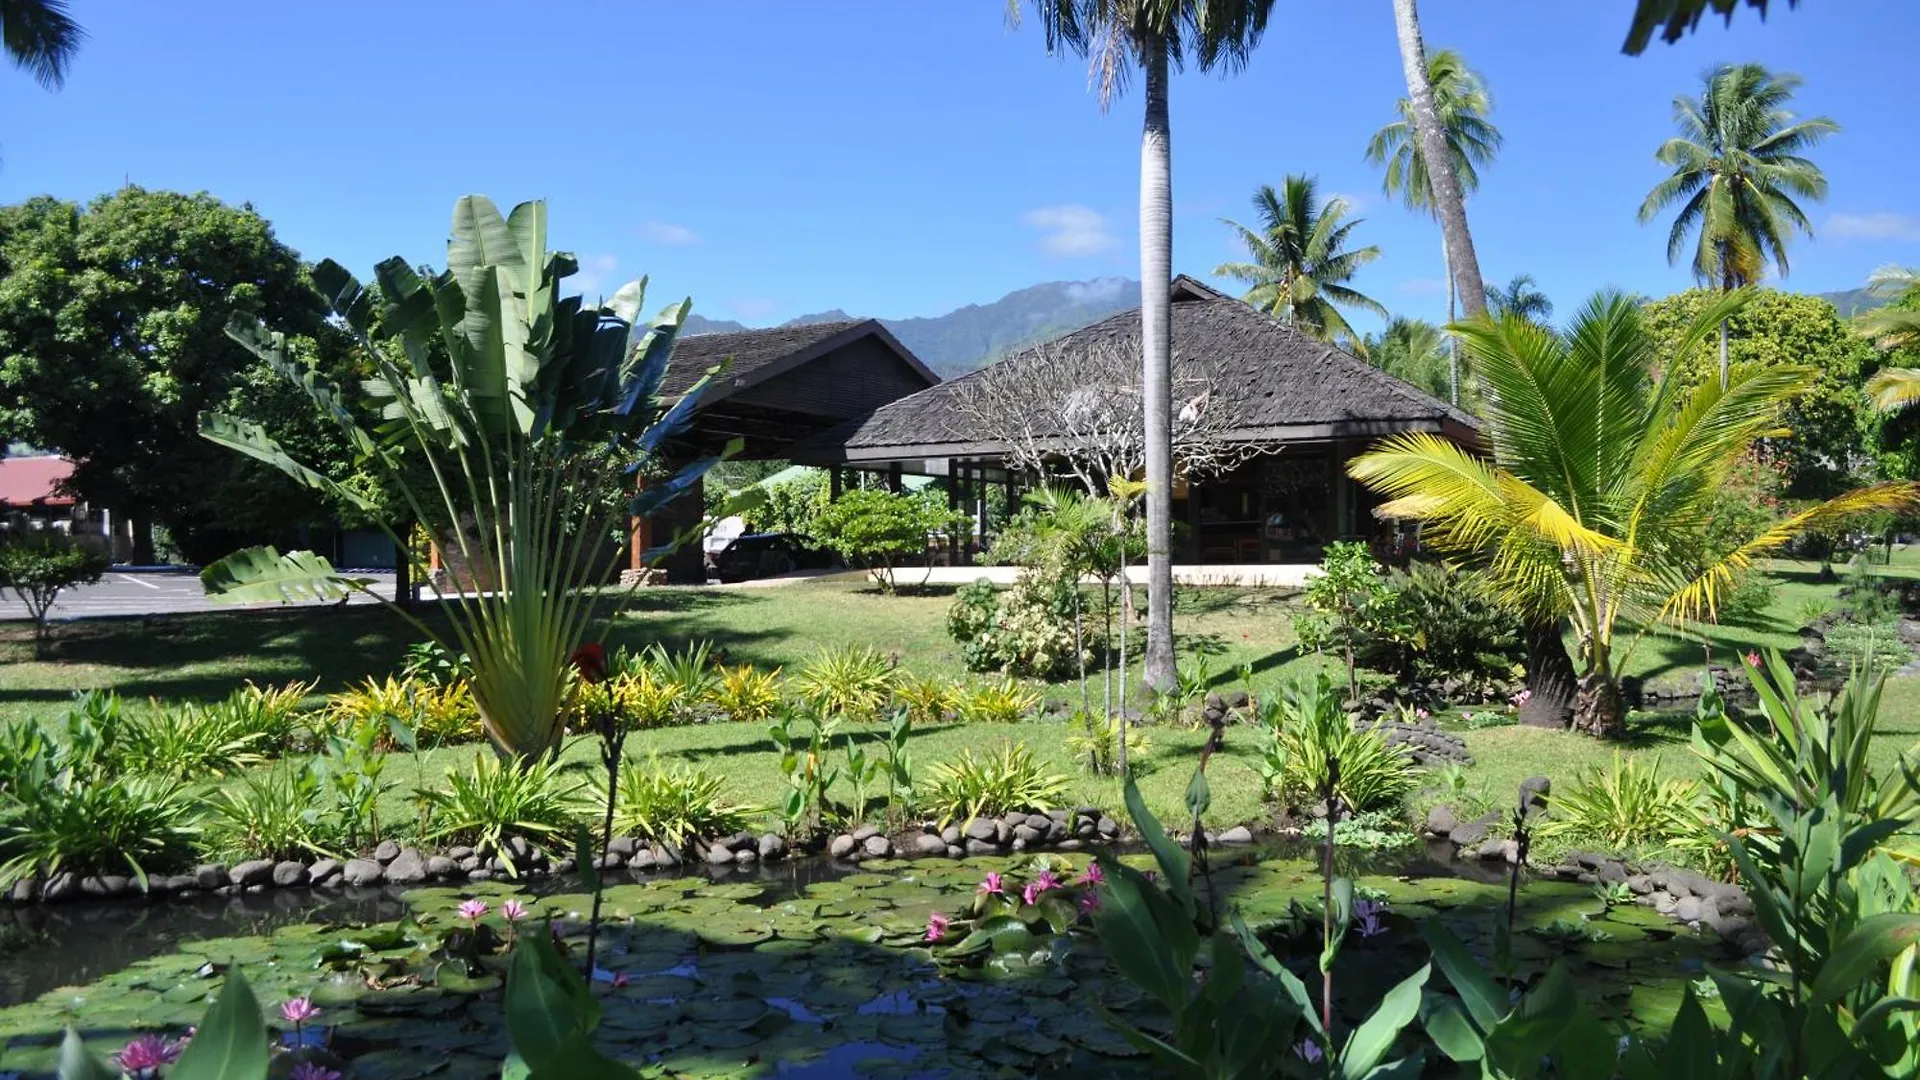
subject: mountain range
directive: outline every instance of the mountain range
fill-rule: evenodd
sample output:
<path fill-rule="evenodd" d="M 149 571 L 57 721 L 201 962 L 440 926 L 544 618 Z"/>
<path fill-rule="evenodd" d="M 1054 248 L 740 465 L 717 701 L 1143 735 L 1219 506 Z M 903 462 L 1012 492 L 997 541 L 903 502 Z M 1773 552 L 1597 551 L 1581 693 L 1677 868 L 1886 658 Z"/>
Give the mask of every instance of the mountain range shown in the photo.
<path fill-rule="evenodd" d="M 1139 306 L 1139 282 L 1124 277 L 1105 277 L 1084 281 L 1047 282 L 1016 290 L 991 303 L 968 305 L 940 316 L 879 320 L 909 349 L 943 377 L 966 373 L 1022 347 L 1075 330 L 1116 313 Z M 709 319 L 696 314 L 688 317 L 683 332 L 692 335 L 741 331 L 752 328 L 736 321 Z M 795 326 L 852 319 L 860 317 L 835 309 L 800 316 L 779 325 Z"/>

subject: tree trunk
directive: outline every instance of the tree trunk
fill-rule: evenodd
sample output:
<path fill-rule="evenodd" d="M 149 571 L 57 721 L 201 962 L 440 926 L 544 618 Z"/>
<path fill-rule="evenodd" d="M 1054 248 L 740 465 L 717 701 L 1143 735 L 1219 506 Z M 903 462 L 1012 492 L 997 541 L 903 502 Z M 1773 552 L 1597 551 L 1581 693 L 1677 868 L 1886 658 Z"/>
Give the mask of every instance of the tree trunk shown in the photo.
<path fill-rule="evenodd" d="M 1721 390 L 1724 391 L 1729 387 L 1730 369 L 1728 349 L 1728 320 L 1723 320 L 1719 327 L 1718 359 L 1719 369 L 1719 382 Z"/>
<path fill-rule="evenodd" d="M 130 562 L 135 565 L 150 566 L 157 562 L 154 537 L 154 528 L 152 518 L 144 514 L 136 514 L 129 518 L 131 534 L 131 545 Z"/>
<path fill-rule="evenodd" d="M 1574 704 L 1573 730 L 1600 738 L 1619 738 L 1625 734 L 1625 710 L 1621 692 L 1610 666 L 1610 656 L 1606 647 L 1597 640 L 1591 645 L 1591 667 L 1588 673 L 1580 678 Z"/>
<path fill-rule="evenodd" d="M 1457 340 L 1449 328 L 1447 335 L 1450 403 L 1457 407 L 1460 402 L 1460 373 Z M 1447 282 L 1447 320 L 1449 327 L 1456 321 L 1457 291 L 1452 274 L 1452 260 L 1444 229 L 1442 233 L 1443 267 Z"/>
<path fill-rule="evenodd" d="M 1167 43 L 1156 38 L 1144 49 L 1145 115 L 1141 147 L 1140 224 L 1142 301 L 1142 361 L 1148 560 L 1148 637 L 1143 665 L 1146 684 L 1158 693 L 1174 687 L 1175 669 L 1172 624 L 1172 469 L 1170 368 L 1172 347 L 1170 301 L 1172 231 Z"/>
<path fill-rule="evenodd" d="M 412 527 L 410 523 L 403 523 L 394 529 L 394 533 L 402 539 L 397 551 L 395 581 L 394 603 L 402 609 L 409 609 L 414 601 L 410 542 Z"/>
<path fill-rule="evenodd" d="M 1484 284 L 1466 218 L 1463 193 L 1446 146 L 1445 135 L 1438 118 L 1428 78 L 1424 51 L 1415 0 L 1393 0 L 1396 29 L 1415 127 L 1427 173 L 1436 215 L 1440 218 L 1450 260 L 1449 271 L 1468 319 L 1485 313 L 1487 307 Z"/>
<path fill-rule="evenodd" d="M 1522 725 L 1560 730 L 1566 728 L 1571 720 L 1577 689 L 1577 676 L 1572 660 L 1567 651 L 1557 622 L 1551 621 L 1526 627 L 1526 688 L 1529 696 L 1519 710 L 1518 719 Z"/>

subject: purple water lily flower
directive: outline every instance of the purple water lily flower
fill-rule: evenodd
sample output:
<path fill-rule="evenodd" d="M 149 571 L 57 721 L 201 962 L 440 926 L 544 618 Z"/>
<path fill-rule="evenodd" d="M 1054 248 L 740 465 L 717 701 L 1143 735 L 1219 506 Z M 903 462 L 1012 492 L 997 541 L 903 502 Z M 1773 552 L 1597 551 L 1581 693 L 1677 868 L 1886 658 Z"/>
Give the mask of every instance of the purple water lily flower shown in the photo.
<path fill-rule="evenodd" d="M 1078 903 L 1078 909 L 1083 916 L 1089 916 L 1099 908 L 1100 904 L 1099 895 L 1096 891 L 1088 890 L 1081 897 Z"/>
<path fill-rule="evenodd" d="M 175 1063 L 184 1046 L 184 1041 L 170 1041 L 159 1035 L 149 1034 L 136 1037 L 115 1055 L 115 1061 L 124 1072 L 137 1077 L 153 1075 L 161 1066 Z"/>
<path fill-rule="evenodd" d="M 342 1074 L 338 1071 L 313 1062 L 302 1062 L 294 1066 L 290 1074 L 290 1080 L 341 1080 Z"/>
<path fill-rule="evenodd" d="M 1051 869 L 1043 869 L 1035 880 L 1034 885 L 1042 892 L 1061 887 L 1063 884 Z"/>
<path fill-rule="evenodd" d="M 1354 904 L 1354 914 L 1358 917 L 1357 928 L 1364 939 L 1385 933 L 1386 929 L 1380 920 L 1387 908 L 1386 902 L 1363 899 Z"/>
<path fill-rule="evenodd" d="M 1078 879 L 1078 883 L 1093 886 L 1104 883 L 1105 879 L 1104 870 L 1097 861 L 1090 864 Z"/>
<path fill-rule="evenodd" d="M 458 906 L 457 913 L 460 917 L 474 923 L 489 913 L 490 909 L 489 905 L 483 901 L 475 899 L 465 901 Z"/>
<path fill-rule="evenodd" d="M 504 902 L 501 910 L 508 923 L 515 923 L 528 916 L 528 908 L 517 899 L 509 899 Z"/>
<path fill-rule="evenodd" d="M 302 996 L 291 999 L 280 1006 L 280 1014 L 283 1020 L 298 1025 L 310 1021 L 319 1015 L 322 1010 L 313 1004 L 309 997 Z"/>
<path fill-rule="evenodd" d="M 1313 1039 L 1309 1038 L 1294 1046 L 1295 1054 L 1311 1064 L 1319 1062 L 1323 1056 L 1323 1052 L 1317 1043 Z"/>

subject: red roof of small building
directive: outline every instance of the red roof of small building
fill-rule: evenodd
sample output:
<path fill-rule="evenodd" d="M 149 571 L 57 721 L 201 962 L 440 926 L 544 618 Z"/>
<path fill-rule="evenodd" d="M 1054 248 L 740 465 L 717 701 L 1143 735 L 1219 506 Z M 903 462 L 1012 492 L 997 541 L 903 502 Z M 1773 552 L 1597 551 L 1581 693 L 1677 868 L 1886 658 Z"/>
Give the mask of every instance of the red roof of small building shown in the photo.
<path fill-rule="evenodd" d="M 35 506 L 71 506 L 74 502 L 73 497 L 58 490 L 58 485 L 73 475 L 73 462 L 58 456 L 0 457 L 0 507 L 25 508 Z"/>

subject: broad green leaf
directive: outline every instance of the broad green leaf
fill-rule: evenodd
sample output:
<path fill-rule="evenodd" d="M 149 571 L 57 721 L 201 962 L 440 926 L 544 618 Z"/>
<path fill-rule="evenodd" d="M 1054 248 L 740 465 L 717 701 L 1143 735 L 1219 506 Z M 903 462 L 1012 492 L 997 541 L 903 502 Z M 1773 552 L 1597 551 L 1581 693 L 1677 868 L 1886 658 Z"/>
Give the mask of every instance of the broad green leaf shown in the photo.
<path fill-rule="evenodd" d="M 347 577 L 338 573 L 325 558 L 308 551 L 296 551 L 282 555 L 270 545 L 240 550 L 204 568 L 199 576 L 208 597 L 219 603 L 297 602 L 341 599 L 370 585 L 372 579 Z"/>
<path fill-rule="evenodd" d="M 530 1070 L 530 1080 L 638 1080 L 640 1074 L 633 1068 L 603 1056 L 583 1037 L 564 1043 L 555 1055 Z"/>
<path fill-rule="evenodd" d="M 1179 1008 L 1192 994 L 1192 962 L 1198 944 L 1189 922 L 1186 940 L 1170 940 L 1152 907 L 1155 901 L 1172 906 L 1136 871 L 1117 863 L 1110 863 L 1102 902 L 1094 914 L 1095 928 L 1114 963 L 1135 983 L 1173 1010 Z"/>
<path fill-rule="evenodd" d="M 1196 768 L 1185 793 L 1185 803 L 1190 813 L 1196 821 L 1204 815 L 1210 806 L 1210 788 L 1203 768 Z"/>
<path fill-rule="evenodd" d="M 1865 981 L 1879 977 L 1881 967 L 1902 951 L 1920 941 L 1920 914 L 1888 913 L 1865 918 L 1852 930 L 1827 960 L 1813 984 L 1811 1002 L 1816 1005 L 1826 1005 L 1837 1001 Z"/>
<path fill-rule="evenodd" d="M 524 935 L 511 957 L 505 994 L 505 1012 L 512 1048 L 537 1075 L 561 1057 L 571 1043 L 584 1043 L 589 1037 L 595 1021 L 580 1007 L 580 1003 L 550 973 L 541 953 L 552 954 L 552 947 L 543 934 L 537 933 Z"/>
<path fill-rule="evenodd" d="M 1128 776 L 1123 787 L 1124 801 L 1134 825 L 1153 854 L 1159 866 L 1165 888 L 1189 915 L 1196 911 L 1196 903 L 1190 885 L 1191 864 L 1190 855 L 1169 837 L 1160 823 L 1148 809 L 1132 777 Z"/>
<path fill-rule="evenodd" d="M 1662 1055 L 1663 1074 L 1672 1077 L 1714 1077 L 1718 1074 L 1714 1032 L 1690 984 L 1686 989 Z M 1778 1031 L 1776 1038 L 1788 1034 Z"/>
<path fill-rule="evenodd" d="M 59 1055 L 58 1080 L 121 1080 L 122 1070 L 110 1067 L 88 1049 L 77 1031 L 70 1025 L 66 1030 Z"/>
<path fill-rule="evenodd" d="M 1423 1075 L 1425 1061 L 1423 1053 L 1417 1052 L 1391 1063 L 1380 1065 L 1365 1074 L 1363 1080 L 1418 1080 Z"/>
<path fill-rule="evenodd" d="M 1424 987 L 1431 973 L 1431 962 L 1399 983 L 1383 997 L 1371 1015 L 1350 1035 L 1340 1058 L 1342 1073 L 1348 1080 L 1360 1080 L 1372 1072 L 1392 1047 L 1401 1032 L 1417 1015 Z"/>
<path fill-rule="evenodd" d="M 262 425 L 216 413 L 204 413 L 199 418 L 199 433 L 209 441 L 232 449 L 267 464 L 305 486 L 369 513 L 379 511 L 379 506 L 362 493 L 341 484 L 296 460 L 268 435 Z"/>
<path fill-rule="evenodd" d="M 576 830 L 576 869 L 582 879 L 584 887 L 590 892 L 597 892 L 601 887 L 601 876 L 595 865 L 594 858 L 595 845 L 587 825 L 580 823 Z"/>
<path fill-rule="evenodd" d="M 269 1062 L 269 1043 L 265 1023 L 257 998 L 236 966 L 228 970 L 221 991 L 178 1060 L 169 1073 L 170 1080 L 259 1080 L 266 1075 Z"/>
<path fill-rule="evenodd" d="M 1461 1010 L 1450 998 L 1434 996 L 1429 998 L 1422 1017 L 1423 1025 L 1430 1038 L 1446 1057 L 1455 1062 L 1468 1062 L 1482 1060 L 1486 1051 L 1480 1035 Z"/>
<path fill-rule="evenodd" d="M 987 919 L 952 949 L 955 953 L 964 953 L 989 947 L 996 953 L 1022 952 L 1032 949 L 1036 940 L 1025 923 L 1012 915 L 997 915 Z"/>

